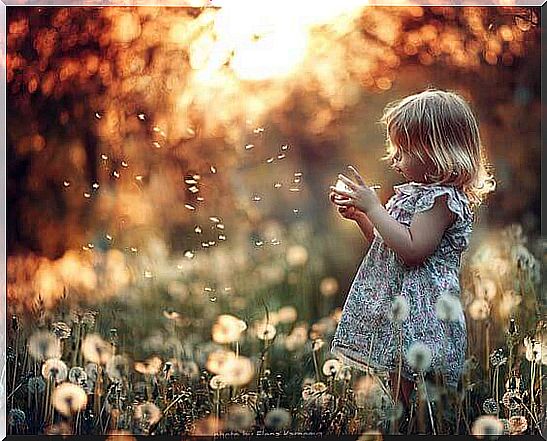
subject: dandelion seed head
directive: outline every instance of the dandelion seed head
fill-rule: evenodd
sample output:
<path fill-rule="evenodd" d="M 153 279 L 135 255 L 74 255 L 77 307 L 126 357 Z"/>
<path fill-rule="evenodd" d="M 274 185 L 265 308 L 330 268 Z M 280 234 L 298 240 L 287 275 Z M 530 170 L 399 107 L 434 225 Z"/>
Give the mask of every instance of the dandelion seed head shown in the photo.
<path fill-rule="evenodd" d="M 401 323 L 407 319 L 409 314 L 409 307 L 408 302 L 405 297 L 399 295 L 394 298 L 391 304 L 391 307 L 389 313 L 389 317 L 392 322 L 397 323 Z"/>
<path fill-rule="evenodd" d="M 290 426 L 291 422 L 291 417 L 290 413 L 286 410 L 281 408 L 278 408 L 271 410 L 266 414 L 265 419 L 265 425 L 269 428 L 275 430 L 282 430 Z"/>
<path fill-rule="evenodd" d="M 255 370 L 254 365 L 250 359 L 246 357 L 240 356 L 236 358 L 231 358 L 226 361 L 221 368 L 220 374 L 228 385 L 241 386 L 250 382 L 254 376 Z"/>
<path fill-rule="evenodd" d="M 146 402 L 139 405 L 135 408 L 134 418 L 147 425 L 152 425 L 156 423 L 160 420 L 162 413 L 158 407 L 154 403 L 150 402 Z"/>
<path fill-rule="evenodd" d="M 216 375 L 211 378 L 211 379 L 209 383 L 211 389 L 216 390 L 225 388 L 228 384 L 227 383 L 222 375 Z"/>
<path fill-rule="evenodd" d="M 292 306 L 287 306 L 280 308 L 278 311 L 278 318 L 281 323 L 292 323 L 296 321 L 298 316 L 297 309 Z"/>
<path fill-rule="evenodd" d="M 65 416 L 69 416 L 78 412 L 85 408 L 87 403 L 87 395 L 83 388 L 77 385 L 70 383 L 63 383 L 56 387 L 52 395 L 52 404 L 58 412 Z"/>
<path fill-rule="evenodd" d="M 14 427 L 20 425 L 25 424 L 26 420 L 26 416 L 24 412 L 20 409 L 15 408 L 10 410 L 7 416 L 7 424 L 12 427 Z"/>
<path fill-rule="evenodd" d="M 522 416 L 513 416 L 509 418 L 509 429 L 510 435 L 516 435 L 523 434 L 528 428 L 528 423 L 526 417 Z"/>
<path fill-rule="evenodd" d="M 75 384 L 80 385 L 87 380 L 88 377 L 86 372 L 85 371 L 82 367 L 75 366 L 70 369 L 68 374 L 68 378 L 71 383 Z"/>
<path fill-rule="evenodd" d="M 28 380 L 27 387 L 28 391 L 32 394 L 45 392 L 44 391 L 46 386 L 44 379 L 40 377 L 32 377 Z"/>
<path fill-rule="evenodd" d="M 492 415 L 497 413 L 499 410 L 498 406 L 495 399 L 491 398 L 487 398 L 483 403 L 483 407 L 482 405 L 483 411 L 487 414 Z"/>
<path fill-rule="evenodd" d="M 439 298 L 435 306 L 436 314 L 439 319 L 444 321 L 455 322 L 463 320 L 463 312 L 460 301 L 456 296 L 447 293 L 443 293 Z"/>
<path fill-rule="evenodd" d="M 47 380 L 51 379 L 58 383 L 66 380 L 68 373 L 68 369 L 66 365 L 62 360 L 53 358 L 45 361 L 42 367 L 42 373 L 43 377 Z"/>
<path fill-rule="evenodd" d="M 228 314 L 224 314 L 217 317 L 217 319 L 212 328 L 212 338 L 214 342 L 222 344 L 235 342 L 241 337 L 241 333 L 246 330 L 247 326 L 245 322 L 234 316 Z"/>
<path fill-rule="evenodd" d="M 52 358 L 61 358 L 61 346 L 60 341 L 53 333 L 46 331 L 38 331 L 31 336 L 28 341 L 28 349 L 31 356 L 37 360 L 41 361 Z"/>
<path fill-rule="evenodd" d="M 220 374 L 225 363 L 229 360 L 236 357 L 236 355 L 234 352 L 226 350 L 218 350 L 211 352 L 208 356 L 205 366 L 208 371 L 215 374 Z"/>
<path fill-rule="evenodd" d="M 259 322 L 255 324 L 255 326 L 256 334 L 259 339 L 267 341 L 271 340 L 275 337 L 276 333 L 276 328 L 274 325 L 270 323 Z"/>
<path fill-rule="evenodd" d="M 431 365 L 432 355 L 431 351 L 428 346 L 421 342 L 414 342 L 409 348 L 405 355 L 408 362 L 411 367 L 415 370 L 419 372 L 424 372 L 428 370 Z"/>
<path fill-rule="evenodd" d="M 497 417 L 490 415 L 484 415 L 477 418 L 473 423 L 471 429 L 473 435 L 480 439 L 485 438 L 493 438 L 502 435 L 504 427 L 502 422 Z"/>
<path fill-rule="evenodd" d="M 323 374 L 328 377 L 331 376 L 335 376 L 338 372 L 342 366 L 342 364 L 339 360 L 335 359 L 330 359 L 325 361 L 323 365 L 322 370 Z"/>
<path fill-rule="evenodd" d="M 99 364 L 106 364 L 111 357 L 113 352 L 111 344 L 103 340 L 102 337 L 97 334 L 88 334 L 82 342 L 82 346 L 81 348 L 83 356 L 88 361 Z"/>
<path fill-rule="evenodd" d="M 145 375 L 155 375 L 159 372 L 162 365 L 162 360 L 158 356 L 154 356 L 142 362 L 135 362 L 134 367 L 135 371 Z"/>
<path fill-rule="evenodd" d="M 60 321 L 52 324 L 51 327 L 52 333 L 58 338 L 62 340 L 62 339 L 66 339 L 70 337 L 71 333 L 71 327 L 67 324 L 64 322 Z"/>
<path fill-rule="evenodd" d="M 255 421 L 255 417 L 253 412 L 246 406 L 238 405 L 233 405 L 227 410 L 225 424 L 226 429 L 230 430 L 239 431 L 246 430 L 250 428 L 254 425 Z"/>

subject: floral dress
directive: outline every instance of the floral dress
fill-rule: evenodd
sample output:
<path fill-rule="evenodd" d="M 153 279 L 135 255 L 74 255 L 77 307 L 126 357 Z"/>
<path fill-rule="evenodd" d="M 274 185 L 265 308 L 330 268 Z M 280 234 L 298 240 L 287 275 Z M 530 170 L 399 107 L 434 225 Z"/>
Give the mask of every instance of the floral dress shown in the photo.
<path fill-rule="evenodd" d="M 459 270 L 462 254 L 468 246 L 473 223 L 473 215 L 465 192 L 453 186 L 410 182 L 394 186 L 395 193 L 385 205 L 390 215 L 403 224 L 409 226 L 415 213 L 429 210 L 437 197 L 446 194 L 448 207 L 458 218 L 447 228 L 436 250 L 421 265 L 412 267 L 406 265 L 396 253 L 386 245 L 375 228 L 373 241 L 357 272 L 344 305 L 341 318 L 336 330 L 331 346 L 331 352 L 346 363 L 367 371 L 385 374 L 390 371 L 396 372 L 399 362 L 399 346 L 402 339 L 402 376 L 415 381 L 415 373 L 404 356 L 413 342 L 422 342 L 432 351 L 430 371 L 442 372 L 447 386 L 457 387 L 464 363 L 467 343 L 467 334 L 465 320 L 462 310 L 456 321 L 443 321 L 436 315 L 436 303 L 441 294 L 448 293 L 460 298 Z M 409 305 L 409 315 L 401 324 L 390 319 L 392 301 L 397 296 L 403 296 Z"/>

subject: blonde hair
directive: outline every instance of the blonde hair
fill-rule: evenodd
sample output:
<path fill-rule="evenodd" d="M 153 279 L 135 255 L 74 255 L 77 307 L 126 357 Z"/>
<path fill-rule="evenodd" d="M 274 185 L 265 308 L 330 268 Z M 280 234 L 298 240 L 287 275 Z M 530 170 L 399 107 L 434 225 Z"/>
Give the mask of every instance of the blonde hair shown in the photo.
<path fill-rule="evenodd" d="M 464 191 L 473 207 L 480 205 L 487 194 L 495 189 L 496 183 L 490 171 L 491 167 L 485 159 L 477 122 L 467 102 L 458 93 L 429 88 L 424 91 L 390 103 L 386 107 L 380 122 L 386 125 L 387 133 L 387 154 L 380 159 L 392 161 L 400 150 L 416 157 L 428 168 L 427 178 L 436 183 L 456 186 Z"/>

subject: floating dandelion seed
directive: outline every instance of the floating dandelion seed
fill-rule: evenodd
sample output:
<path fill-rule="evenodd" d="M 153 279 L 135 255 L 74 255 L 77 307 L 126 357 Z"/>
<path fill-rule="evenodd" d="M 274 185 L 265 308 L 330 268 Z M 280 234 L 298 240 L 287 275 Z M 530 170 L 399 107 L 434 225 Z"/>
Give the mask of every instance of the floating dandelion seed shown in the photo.
<path fill-rule="evenodd" d="M 87 401 L 87 395 L 83 388 L 75 384 L 69 383 L 63 383 L 55 388 L 52 395 L 52 404 L 58 412 L 67 417 L 80 411 L 86 407 Z"/>
<path fill-rule="evenodd" d="M 281 153 L 282 154 L 278 154 L 277 157 L 279 160 L 283 159 L 287 156 L 286 155 Z"/>
<path fill-rule="evenodd" d="M 227 384 L 235 386 L 242 386 L 250 382 L 254 375 L 254 366 L 251 360 L 247 357 L 239 356 L 240 357 L 228 359 L 221 367 L 220 374 L 224 379 Z"/>
<path fill-rule="evenodd" d="M 393 299 L 389 313 L 389 317 L 391 321 L 397 323 L 401 323 L 407 319 L 409 314 L 409 307 L 408 302 L 405 297 L 399 295 Z"/>
<path fill-rule="evenodd" d="M 199 196 L 195 198 L 197 199 L 195 200 L 202 202 L 200 201 L 204 201 L 204 198 Z"/>
<path fill-rule="evenodd" d="M 216 174 L 217 172 L 217 170 L 215 166 L 210 166 L 210 169 L 211 173 Z"/>
<path fill-rule="evenodd" d="M 284 151 L 289 149 L 289 145 L 287 144 L 281 146 L 281 150 L 282 150 Z"/>
<path fill-rule="evenodd" d="M 148 270 L 144 270 L 143 274 L 144 278 L 153 278 L 153 274 L 152 272 Z"/>
<path fill-rule="evenodd" d="M 107 235 L 106 233 L 105 238 L 110 241 L 112 240 L 112 236 L 108 234 Z"/>
<path fill-rule="evenodd" d="M 264 422 L 267 427 L 274 430 L 282 430 L 288 427 L 291 423 L 291 417 L 290 413 L 286 410 L 281 408 L 277 408 L 270 411 L 266 414 Z"/>
<path fill-rule="evenodd" d="M 143 178 L 143 176 L 141 175 L 136 175 L 135 178 L 137 181 L 142 182 Z"/>
<path fill-rule="evenodd" d="M 162 147 L 161 146 L 159 142 L 155 141 L 152 143 L 154 147 L 158 149 Z"/>
<path fill-rule="evenodd" d="M 83 357 L 88 361 L 99 364 L 106 364 L 112 355 L 112 348 L 111 344 L 105 341 L 97 334 L 88 334 L 84 339 L 81 346 Z"/>
<path fill-rule="evenodd" d="M 258 134 L 264 132 L 264 128 L 262 127 L 257 127 L 259 128 L 255 128 L 253 131 L 253 133 Z"/>
<path fill-rule="evenodd" d="M 101 157 L 101 159 L 106 160 L 104 161 L 108 160 L 108 156 L 106 154 L 102 154 Z"/>
<path fill-rule="evenodd" d="M 194 257 L 194 253 L 191 251 L 186 251 L 184 254 L 185 257 L 189 259 L 192 259 Z"/>
<path fill-rule="evenodd" d="M 98 111 L 97 113 L 96 111 L 95 116 L 97 119 L 101 119 L 102 117 L 102 116 Z"/>
<path fill-rule="evenodd" d="M 415 370 L 420 372 L 424 372 L 428 370 L 431 364 L 432 355 L 431 351 L 428 346 L 421 342 L 414 342 L 410 347 L 405 355 L 408 362 L 411 367 Z"/>
<path fill-rule="evenodd" d="M 160 132 L 161 130 L 159 127 L 155 126 L 154 128 L 153 126 L 153 131 L 156 132 Z"/>
<path fill-rule="evenodd" d="M 252 200 L 255 201 L 260 201 L 261 199 L 261 197 L 260 196 L 255 194 L 255 195 L 252 196 Z"/>
<path fill-rule="evenodd" d="M 300 190 L 300 188 L 294 187 L 288 189 L 290 190 L 288 191 L 293 192 L 299 192 Z"/>
<path fill-rule="evenodd" d="M 131 247 L 130 250 L 131 252 L 136 253 L 138 252 L 138 249 L 135 247 Z"/>
<path fill-rule="evenodd" d="M 138 113 L 138 119 L 142 121 L 143 121 L 147 118 L 146 117 L 144 113 L 140 113 L 139 115 Z"/>
<path fill-rule="evenodd" d="M 121 166 L 126 168 L 128 167 L 128 163 L 126 161 L 122 161 L 121 164 Z"/>
<path fill-rule="evenodd" d="M 63 185 L 66 187 L 69 187 L 70 186 L 70 182 L 68 181 L 63 181 Z"/>
<path fill-rule="evenodd" d="M 112 173 L 112 174 L 115 178 L 119 178 L 120 174 L 117 170 L 114 170 Z"/>
<path fill-rule="evenodd" d="M 46 385 L 45 381 L 40 377 L 31 377 L 28 381 L 27 386 L 28 392 L 32 394 L 44 392 Z"/>
<path fill-rule="evenodd" d="M 477 418 L 473 423 L 471 430 L 473 435 L 480 439 L 485 438 L 490 439 L 494 439 L 503 434 L 504 427 L 502 422 L 497 417 L 490 415 L 484 415 Z"/>
<path fill-rule="evenodd" d="M 136 407 L 134 415 L 135 419 L 139 420 L 140 422 L 150 426 L 158 422 L 161 418 L 162 413 L 158 407 L 154 403 L 150 402 L 146 402 Z"/>
<path fill-rule="evenodd" d="M 221 220 L 217 217 L 214 216 L 210 217 L 209 218 L 210 221 L 218 224 L 220 221 Z"/>
<path fill-rule="evenodd" d="M 171 309 L 169 309 L 163 311 L 163 316 L 168 319 L 171 320 L 176 320 L 180 318 L 180 314 L 177 312 Z"/>
<path fill-rule="evenodd" d="M 198 187 L 194 186 L 190 187 L 189 186 L 188 190 L 193 193 L 195 193 L 199 192 L 199 191 Z"/>
<path fill-rule="evenodd" d="M 84 192 L 83 195 L 85 198 L 90 198 L 91 196 L 91 194 L 87 192 Z"/>
<path fill-rule="evenodd" d="M 299 209 L 293 209 L 293 213 L 296 214 L 300 213 L 299 212 Z"/>
<path fill-rule="evenodd" d="M 233 405 L 227 410 L 226 417 L 225 426 L 228 430 L 241 431 L 249 429 L 253 425 L 255 421 L 255 416 L 253 412 L 247 407 L 242 405 Z"/>
<path fill-rule="evenodd" d="M 279 188 L 283 185 L 281 183 L 277 182 L 275 183 L 274 184 L 274 188 Z"/>
<path fill-rule="evenodd" d="M 106 372 L 108 376 L 111 380 L 121 380 L 129 375 L 129 363 L 126 357 L 122 355 L 115 355 L 107 362 L 106 367 Z"/>
<path fill-rule="evenodd" d="M 187 208 L 189 210 L 195 210 L 195 207 L 193 205 L 189 204 L 184 204 L 185 208 Z"/>
<path fill-rule="evenodd" d="M 222 230 L 225 228 L 224 224 L 218 223 L 220 224 L 218 224 L 215 226 L 219 229 L 223 229 Z"/>
<path fill-rule="evenodd" d="M 99 188 L 100 185 L 96 182 L 91 186 L 95 189 L 95 190 Z"/>
<path fill-rule="evenodd" d="M 259 247 L 263 245 L 263 241 L 255 241 L 255 245 Z"/>
<path fill-rule="evenodd" d="M 136 362 L 134 366 L 135 370 L 136 371 L 142 374 L 149 375 L 156 375 L 160 369 L 162 364 L 162 360 L 159 357 L 155 356 L 141 362 Z"/>
<path fill-rule="evenodd" d="M 444 321 L 455 322 L 460 320 L 460 318 L 463 318 L 463 312 L 460 301 L 456 296 L 449 294 L 445 293 L 440 296 L 435 306 L 436 314 L 439 319 Z"/>
<path fill-rule="evenodd" d="M 37 360 L 41 361 L 52 358 L 61 358 L 61 346 L 60 341 L 53 333 L 46 331 L 38 331 L 29 338 L 28 345 L 28 349 L 31 356 Z"/>
<path fill-rule="evenodd" d="M 45 361 L 42 367 L 42 376 L 47 380 L 51 379 L 58 383 L 66 380 L 68 373 L 68 369 L 65 363 L 59 359 L 53 358 Z"/>
<path fill-rule="evenodd" d="M 200 226 L 196 226 L 194 229 L 195 233 L 200 234 L 202 233 L 202 230 Z"/>
<path fill-rule="evenodd" d="M 218 238 L 220 240 L 226 240 L 226 236 L 224 235 L 219 235 Z"/>
<path fill-rule="evenodd" d="M 339 360 L 335 359 L 330 359 L 325 361 L 322 368 L 323 374 L 327 376 L 331 376 L 336 375 L 342 366 L 342 364 Z"/>
<path fill-rule="evenodd" d="M 270 164 L 271 163 L 274 161 L 274 157 L 271 157 L 266 159 L 266 163 Z"/>
<path fill-rule="evenodd" d="M 198 183 L 195 179 L 191 178 L 186 178 L 185 181 L 186 184 L 191 185 L 196 185 Z"/>
<path fill-rule="evenodd" d="M 254 146 L 254 144 L 247 144 L 246 146 L 245 144 L 245 149 L 248 150 L 252 149 Z"/>
<path fill-rule="evenodd" d="M 75 366 L 77 367 L 73 367 L 69 370 L 68 377 L 69 381 L 74 384 L 80 385 L 86 381 L 88 377 L 87 374 L 83 368 L 81 367 Z"/>
<path fill-rule="evenodd" d="M 189 135 L 193 137 L 196 133 L 194 129 L 190 127 L 189 126 L 186 130 Z"/>

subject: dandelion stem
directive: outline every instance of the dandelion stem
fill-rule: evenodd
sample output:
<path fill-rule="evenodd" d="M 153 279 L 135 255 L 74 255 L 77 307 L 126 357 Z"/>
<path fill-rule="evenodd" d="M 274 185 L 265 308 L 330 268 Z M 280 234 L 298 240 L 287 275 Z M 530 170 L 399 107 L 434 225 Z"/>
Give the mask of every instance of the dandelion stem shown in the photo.
<path fill-rule="evenodd" d="M 422 382 L 425 396 L 428 408 L 431 426 L 432 427 L 433 435 L 436 435 L 436 433 L 433 415 L 430 402 L 428 395 L 427 389 L 424 376 L 423 371 L 420 371 L 420 375 Z"/>

